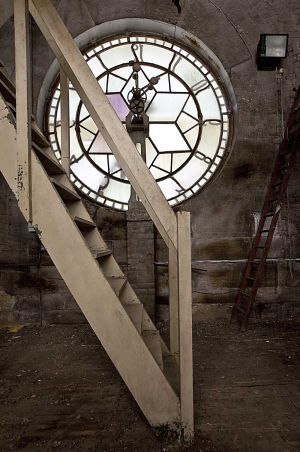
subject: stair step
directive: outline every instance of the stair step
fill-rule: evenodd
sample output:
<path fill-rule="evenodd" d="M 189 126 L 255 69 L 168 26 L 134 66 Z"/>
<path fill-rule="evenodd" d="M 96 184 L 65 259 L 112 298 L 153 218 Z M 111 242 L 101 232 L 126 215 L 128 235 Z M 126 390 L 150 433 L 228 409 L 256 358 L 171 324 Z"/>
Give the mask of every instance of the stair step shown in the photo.
<path fill-rule="evenodd" d="M 136 328 L 141 335 L 142 331 L 143 313 L 144 309 L 142 303 L 138 303 L 134 304 L 128 304 L 124 305 L 124 307 L 128 315 L 132 321 Z"/>
<path fill-rule="evenodd" d="M 149 350 L 158 364 L 161 369 L 163 369 L 163 361 L 162 354 L 160 336 L 157 330 L 150 331 L 152 330 L 142 331 L 142 337 Z"/>
<path fill-rule="evenodd" d="M 16 101 L 15 99 L 15 95 L 11 88 L 12 86 L 13 85 L 3 78 L 0 78 L 0 92 L 6 102 L 14 106 Z"/>
<path fill-rule="evenodd" d="M 118 297 L 120 297 L 121 293 L 125 286 L 127 282 L 127 280 L 125 276 L 109 276 L 111 277 L 107 277 L 107 279 L 112 288 L 115 292 Z"/>
<path fill-rule="evenodd" d="M 49 142 L 34 122 L 32 122 L 31 127 L 32 137 L 31 137 L 33 145 L 35 142 L 38 146 L 43 147 L 50 148 L 51 146 Z M 16 109 L 15 104 L 9 101 L 6 101 L 7 105 L 12 111 L 15 117 L 16 117 Z M 1 91 L 1 82 L 0 84 L 0 93 Z M 32 121 L 34 121 L 34 119 L 32 116 Z"/>
<path fill-rule="evenodd" d="M 51 147 L 50 143 L 39 129 L 33 122 L 32 125 L 32 142 L 37 144 L 38 146 L 43 147 L 47 147 L 47 148 Z"/>
<path fill-rule="evenodd" d="M 93 255 L 95 259 L 99 260 L 103 258 L 111 255 L 112 254 L 112 250 L 108 248 L 100 250 L 94 251 L 93 250 Z"/>
<path fill-rule="evenodd" d="M 96 227 L 95 223 L 92 221 L 81 218 L 77 216 L 74 216 L 73 219 L 74 221 L 77 225 L 80 230 L 85 230 L 89 229 L 94 228 Z"/>
<path fill-rule="evenodd" d="M 69 202 L 76 201 L 80 201 L 81 198 L 80 197 L 77 193 L 64 185 L 60 182 L 54 178 L 51 178 L 51 180 L 61 197 L 64 201 Z"/>
<path fill-rule="evenodd" d="M 50 156 L 41 148 L 35 143 L 33 143 L 33 148 L 36 152 L 38 157 L 42 164 L 45 169 L 50 176 L 62 174 L 66 174 L 65 170 L 63 168 L 55 158 Z"/>
<path fill-rule="evenodd" d="M 0 80 L 5 83 L 13 94 L 15 94 L 15 88 L 14 84 L 10 81 L 9 76 L 6 71 L 4 67 L 2 66 L 0 66 Z"/>

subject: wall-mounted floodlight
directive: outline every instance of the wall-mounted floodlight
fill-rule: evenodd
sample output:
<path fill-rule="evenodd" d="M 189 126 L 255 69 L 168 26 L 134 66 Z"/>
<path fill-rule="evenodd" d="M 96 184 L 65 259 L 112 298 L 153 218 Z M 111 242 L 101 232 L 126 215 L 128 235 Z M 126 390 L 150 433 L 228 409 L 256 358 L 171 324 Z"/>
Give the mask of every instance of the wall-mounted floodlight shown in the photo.
<path fill-rule="evenodd" d="M 287 54 L 288 38 L 288 34 L 261 34 L 257 49 L 257 70 L 274 70 L 279 67 L 282 58 L 286 58 Z"/>

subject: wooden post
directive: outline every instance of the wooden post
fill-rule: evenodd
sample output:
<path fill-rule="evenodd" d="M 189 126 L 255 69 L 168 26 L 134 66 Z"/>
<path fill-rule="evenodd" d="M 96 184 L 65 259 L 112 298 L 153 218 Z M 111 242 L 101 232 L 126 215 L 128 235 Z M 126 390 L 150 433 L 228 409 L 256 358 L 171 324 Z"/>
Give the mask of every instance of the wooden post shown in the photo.
<path fill-rule="evenodd" d="M 185 440 L 190 441 L 193 437 L 194 426 L 193 415 L 193 369 L 192 346 L 192 298 L 191 275 L 191 244 L 190 221 L 190 214 L 187 212 L 177 212 L 178 241 L 178 263 L 179 307 L 179 337 L 180 359 L 180 388 L 181 410 L 181 420 Z"/>
<path fill-rule="evenodd" d="M 70 141 L 69 118 L 69 81 L 67 76 L 62 68 L 60 68 L 60 92 L 61 114 L 61 165 L 65 170 L 68 176 L 70 176 Z"/>
<path fill-rule="evenodd" d="M 16 114 L 17 118 L 16 122 L 17 136 L 17 197 L 20 207 L 26 218 L 29 223 L 32 219 L 32 208 L 31 204 L 32 200 L 31 191 L 31 88 L 30 65 L 29 42 L 29 23 L 28 0 L 14 0 L 14 15 L 15 37 L 15 57 L 16 79 Z"/>
<path fill-rule="evenodd" d="M 169 307 L 170 329 L 170 351 L 179 363 L 179 316 L 178 293 L 178 260 L 177 251 L 172 245 L 169 248 Z"/>

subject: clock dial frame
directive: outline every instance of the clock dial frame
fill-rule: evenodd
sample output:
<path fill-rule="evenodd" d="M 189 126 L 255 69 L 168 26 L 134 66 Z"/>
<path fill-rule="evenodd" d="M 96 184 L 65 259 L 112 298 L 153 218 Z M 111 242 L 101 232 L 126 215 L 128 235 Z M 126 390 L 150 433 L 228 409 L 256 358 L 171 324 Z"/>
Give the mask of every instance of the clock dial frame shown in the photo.
<path fill-rule="evenodd" d="M 140 35 L 120 36 L 104 40 L 83 52 L 84 57 L 123 124 L 126 125 L 126 117 L 129 112 L 128 96 L 135 83 L 132 61 L 138 61 L 140 66 L 139 77 L 140 86 L 146 86 L 154 76 L 160 80 L 147 91 L 145 111 L 149 118 L 149 137 L 145 137 L 146 147 L 146 163 L 171 206 L 178 205 L 199 192 L 221 169 L 229 153 L 233 124 L 233 119 L 228 106 L 226 91 L 223 84 L 217 82 L 218 77 L 196 55 L 180 44 L 159 36 L 138 34 Z M 101 205 L 120 210 L 127 210 L 131 191 L 129 182 L 74 89 L 70 83 L 70 106 L 71 180 L 75 185 L 87 198 Z M 47 119 L 49 140 L 56 155 L 60 160 L 60 89 L 58 78 L 54 84 L 49 104 Z"/>

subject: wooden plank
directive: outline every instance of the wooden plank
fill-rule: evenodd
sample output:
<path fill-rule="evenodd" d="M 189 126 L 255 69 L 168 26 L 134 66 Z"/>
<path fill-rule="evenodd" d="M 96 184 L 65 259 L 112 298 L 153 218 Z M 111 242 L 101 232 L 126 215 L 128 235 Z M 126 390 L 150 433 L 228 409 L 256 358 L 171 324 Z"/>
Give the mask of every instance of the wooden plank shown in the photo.
<path fill-rule="evenodd" d="M 193 410 L 193 368 L 192 345 L 192 298 L 191 275 L 191 243 L 190 220 L 190 214 L 187 212 L 177 212 L 178 232 L 178 272 L 179 294 L 179 333 L 180 355 L 180 389 L 181 411 L 181 422 L 183 427 L 185 440 L 192 440 L 194 431 Z"/>
<path fill-rule="evenodd" d="M 60 72 L 60 92 L 61 114 L 61 165 L 65 170 L 68 176 L 70 176 L 70 142 L 69 119 L 69 81 L 65 73 L 61 67 Z"/>
<path fill-rule="evenodd" d="M 179 362 L 179 320 L 178 289 L 179 289 L 178 282 L 178 266 L 177 251 L 172 245 L 169 249 L 169 306 L 170 328 L 170 352 L 174 355 L 175 359 Z"/>
<path fill-rule="evenodd" d="M 17 137 L 17 197 L 19 205 L 24 214 L 27 221 L 31 221 L 32 217 L 31 192 L 31 93 L 29 43 L 29 19 L 28 0 L 14 0 L 15 49 L 16 85 L 16 113 L 17 117 L 16 121 Z"/>
<path fill-rule="evenodd" d="M 47 0 L 30 0 L 30 11 L 63 69 L 72 83 L 86 107 L 103 137 L 112 151 L 163 238 L 168 246 L 170 242 L 177 249 L 177 242 L 176 217 L 147 167 L 102 90 L 96 79 L 73 40 L 51 1 Z"/>

